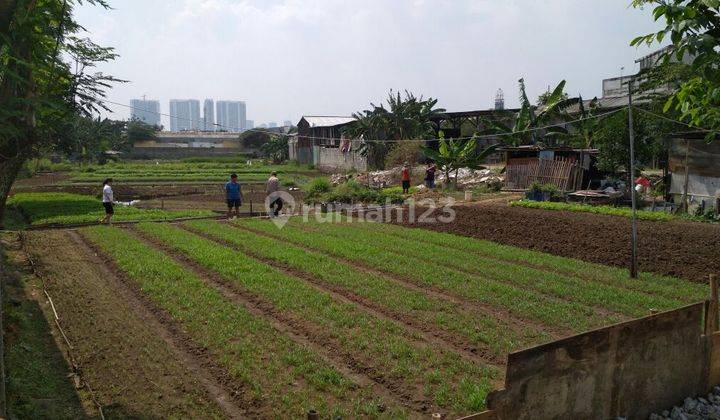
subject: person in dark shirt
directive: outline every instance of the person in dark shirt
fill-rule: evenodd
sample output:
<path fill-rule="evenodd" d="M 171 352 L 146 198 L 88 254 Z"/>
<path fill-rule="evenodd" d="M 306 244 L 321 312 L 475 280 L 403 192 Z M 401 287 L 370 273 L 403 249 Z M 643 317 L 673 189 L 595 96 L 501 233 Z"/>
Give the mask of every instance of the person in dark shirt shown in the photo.
<path fill-rule="evenodd" d="M 241 186 L 237 179 L 237 174 L 233 173 L 230 177 L 230 181 L 225 184 L 225 188 L 227 204 L 228 208 L 228 218 L 232 218 L 233 207 L 235 212 L 235 216 L 238 217 L 239 215 L 239 208 L 242 203 L 242 197 Z"/>
<path fill-rule="evenodd" d="M 433 189 L 435 185 L 435 173 L 437 169 L 437 168 L 434 162 L 430 161 L 429 161 L 427 165 L 426 171 L 425 182 L 427 188 L 429 189 Z"/>

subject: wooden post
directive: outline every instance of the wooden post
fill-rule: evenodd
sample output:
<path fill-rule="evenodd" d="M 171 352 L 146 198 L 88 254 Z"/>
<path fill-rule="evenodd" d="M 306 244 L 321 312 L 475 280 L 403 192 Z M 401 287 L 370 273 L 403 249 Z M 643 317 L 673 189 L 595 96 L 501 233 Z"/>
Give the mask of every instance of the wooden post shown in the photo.
<path fill-rule="evenodd" d="M 716 276 L 711 274 L 709 277 L 709 281 L 711 289 L 710 301 L 708 306 L 707 317 L 705 324 L 705 334 L 709 335 L 717 331 L 718 331 L 718 284 Z"/>
<path fill-rule="evenodd" d="M 307 412 L 307 420 L 319 420 L 319 414 L 316 410 L 312 409 Z"/>
<path fill-rule="evenodd" d="M 681 206 L 682 210 L 687 213 L 689 205 L 688 200 L 689 176 L 689 155 L 690 143 L 689 139 L 686 139 L 686 151 L 684 161 L 684 183 L 682 199 Z"/>
<path fill-rule="evenodd" d="M 249 196 L 249 200 L 250 216 L 251 218 L 254 214 L 253 213 L 253 203 L 252 199 L 254 192 L 254 187 L 251 186 L 251 190 Z"/>

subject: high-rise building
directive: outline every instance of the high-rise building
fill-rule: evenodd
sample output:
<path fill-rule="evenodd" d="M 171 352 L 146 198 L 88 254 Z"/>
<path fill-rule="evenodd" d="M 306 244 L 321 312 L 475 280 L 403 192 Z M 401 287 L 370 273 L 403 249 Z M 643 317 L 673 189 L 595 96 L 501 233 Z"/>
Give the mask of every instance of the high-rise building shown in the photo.
<path fill-rule="evenodd" d="M 291 121 L 289 120 L 284 120 L 283 122 L 283 126 L 286 127 L 292 127 L 293 125 Z"/>
<path fill-rule="evenodd" d="M 150 125 L 160 126 L 160 103 L 156 100 L 134 99 L 130 101 L 131 111 L 131 119 L 138 120 Z"/>
<path fill-rule="evenodd" d="M 222 101 L 218 100 L 216 104 L 216 109 L 218 129 L 234 132 L 239 132 L 246 129 L 246 104 L 242 101 Z"/>
<path fill-rule="evenodd" d="M 215 131 L 214 105 L 214 101 L 211 99 L 205 99 L 203 109 L 203 128 L 202 126 L 203 131 Z"/>
<path fill-rule="evenodd" d="M 268 122 L 267 124 L 268 128 L 275 128 L 277 127 L 277 123 L 275 122 Z"/>
<path fill-rule="evenodd" d="M 254 125 L 254 120 L 246 120 L 246 129 L 251 129 L 255 128 Z"/>
<path fill-rule="evenodd" d="M 192 99 L 183 100 L 171 99 L 170 102 L 170 131 L 176 132 L 180 131 L 197 130 L 201 127 L 200 111 L 200 104 L 198 100 Z"/>

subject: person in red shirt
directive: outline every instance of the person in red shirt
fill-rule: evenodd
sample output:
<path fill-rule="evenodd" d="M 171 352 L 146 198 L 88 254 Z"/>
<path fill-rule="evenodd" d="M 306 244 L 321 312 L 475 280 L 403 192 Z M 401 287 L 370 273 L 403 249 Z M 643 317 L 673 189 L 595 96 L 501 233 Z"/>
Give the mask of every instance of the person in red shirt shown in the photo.
<path fill-rule="evenodd" d="M 647 191 L 651 186 L 651 185 L 650 181 L 646 178 L 644 176 L 640 175 L 634 182 L 636 186 L 636 191 L 641 194 Z"/>
<path fill-rule="evenodd" d="M 402 170 L 401 175 L 403 194 L 407 194 L 409 193 L 410 183 L 410 171 L 409 167 L 407 163 L 406 162 L 403 166 Z"/>

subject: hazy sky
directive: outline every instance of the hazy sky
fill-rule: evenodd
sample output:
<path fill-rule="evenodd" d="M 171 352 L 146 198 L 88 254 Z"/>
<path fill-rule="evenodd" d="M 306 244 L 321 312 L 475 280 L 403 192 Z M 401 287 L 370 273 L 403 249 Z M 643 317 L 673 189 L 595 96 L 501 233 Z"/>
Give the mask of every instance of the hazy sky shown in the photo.
<path fill-rule="evenodd" d="M 651 20 L 650 11 L 629 8 L 630 0 L 279 0 L 110 0 L 113 11 L 85 5 L 75 12 L 79 22 L 87 28 L 92 39 L 102 45 L 115 47 L 120 58 L 98 69 L 129 81 L 108 92 L 108 99 L 126 104 L 141 95 L 160 100 L 161 112 L 168 113 L 170 98 L 225 99 L 247 101 L 247 118 L 258 124 L 269 121 L 298 120 L 303 115 L 346 115 L 384 100 L 389 89 L 404 89 L 439 99 L 439 105 L 451 111 L 486 109 L 492 107 L 496 89 L 504 89 L 507 108 L 517 105 L 517 80 L 524 76 L 532 101 L 551 84 L 567 79 L 567 92 L 589 98 L 601 94 L 601 79 L 620 75 L 622 65 L 626 74 L 638 68 L 634 61 L 651 49 L 629 47 L 632 37 L 658 29 L 659 25 Z M 129 118 L 129 109 L 113 106 L 113 118 Z"/>

